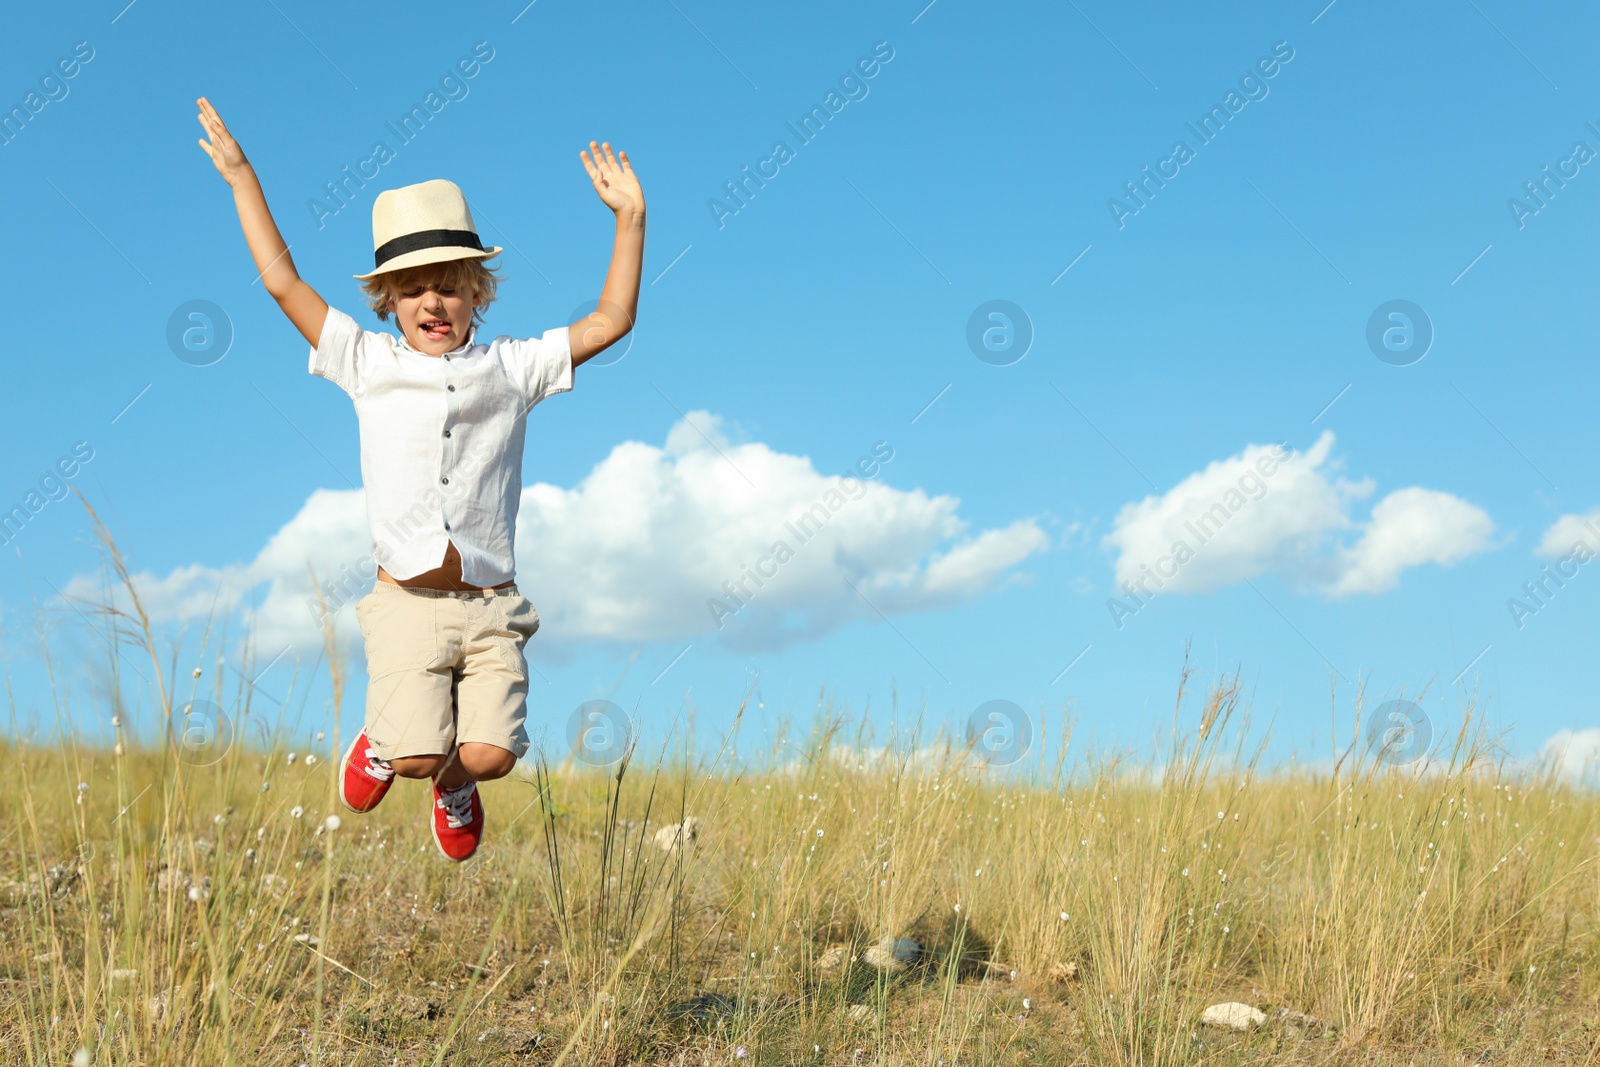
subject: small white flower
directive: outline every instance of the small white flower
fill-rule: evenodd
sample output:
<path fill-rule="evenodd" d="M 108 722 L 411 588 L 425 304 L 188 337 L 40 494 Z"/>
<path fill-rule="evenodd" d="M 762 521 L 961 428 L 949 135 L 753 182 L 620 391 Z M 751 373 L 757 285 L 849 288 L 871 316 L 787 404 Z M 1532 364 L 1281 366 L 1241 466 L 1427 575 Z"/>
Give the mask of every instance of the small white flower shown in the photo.
<path fill-rule="evenodd" d="M 124 747 L 121 742 L 117 742 L 113 749 L 114 755 L 120 756 L 124 754 Z"/>
<path fill-rule="evenodd" d="M 297 754 L 293 752 L 288 752 L 286 762 L 291 765 L 296 761 Z"/>
<path fill-rule="evenodd" d="M 188 898 L 193 902 L 199 902 L 203 900 L 205 896 L 204 890 L 198 885 L 189 886 L 188 893 Z"/>
<path fill-rule="evenodd" d="M 261 790 L 263 793 L 269 791 L 271 787 L 271 781 L 263 781 L 261 785 Z"/>
<path fill-rule="evenodd" d="M 1217 814 L 1219 821 L 1225 817 L 1225 813 L 1220 810 Z"/>
<path fill-rule="evenodd" d="M 1030 998 L 1024 998 L 1023 1003 L 1023 1009 L 1026 1011 L 1031 1010 L 1031 1002 Z"/>
<path fill-rule="evenodd" d="M 306 766 L 314 766 L 318 760 L 315 754 L 309 753 L 305 756 L 304 762 Z"/>
<path fill-rule="evenodd" d="M 1068 912 L 1062 911 L 1060 914 L 1060 921 L 1068 921 L 1070 917 Z"/>
<path fill-rule="evenodd" d="M 77 786 L 77 790 L 80 794 L 88 791 L 89 787 L 87 782 L 79 782 Z"/>
<path fill-rule="evenodd" d="M 341 825 L 341 818 L 337 815 L 331 815 L 326 818 L 325 823 L 326 829 L 330 831 L 335 831 L 339 829 Z"/>
<path fill-rule="evenodd" d="M 325 736 L 324 732 L 319 731 L 316 735 L 316 740 L 319 742 L 323 741 Z"/>
<path fill-rule="evenodd" d="M 121 723 L 120 716 L 112 716 L 111 721 L 111 725 L 115 728 L 120 727 Z"/>
<path fill-rule="evenodd" d="M 84 1047 L 80 1047 L 74 1052 L 72 1060 L 73 1067 L 88 1067 L 91 1063 L 91 1055 L 88 1049 Z"/>
<path fill-rule="evenodd" d="M 297 819 L 301 818 L 304 810 L 302 806 L 297 805 L 291 808 L 290 814 L 292 818 Z"/>
<path fill-rule="evenodd" d="M 224 817 L 221 813 L 213 815 L 213 821 L 215 825 L 221 825 L 224 821 Z"/>
<path fill-rule="evenodd" d="M 192 676 L 195 678 L 200 678 L 202 674 L 202 668 L 198 667 L 193 669 Z"/>

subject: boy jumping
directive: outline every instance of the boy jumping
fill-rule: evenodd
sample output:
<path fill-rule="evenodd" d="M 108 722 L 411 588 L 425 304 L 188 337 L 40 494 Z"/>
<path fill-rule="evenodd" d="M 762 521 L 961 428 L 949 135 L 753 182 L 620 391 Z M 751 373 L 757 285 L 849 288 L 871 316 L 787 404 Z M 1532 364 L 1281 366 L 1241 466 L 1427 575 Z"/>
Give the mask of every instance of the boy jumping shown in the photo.
<path fill-rule="evenodd" d="M 379 567 L 374 589 L 356 605 L 367 654 L 369 681 L 364 728 L 345 753 L 340 794 L 352 811 L 370 812 L 386 794 L 395 776 L 433 779 L 433 833 L 440 851 L 456 862 L 474 854 L 486 824 L 476 782 L 506 776 L 530 745 L 525 727 L 528 682 L 524 646 L 539 625 L 538 614 L 514 583 L 514 531 L 519 502 L 526 414 L 543 398 L 572 389 L 574 368 L 623 337 L 635 325 L 645 227 L 645 200 L 626 154 L 593 142 L 579 155 L 598 195 L 617 219 L 612 259 L 596 313 L 527 341 L 500 335 L 485 345 L 475 335 L 499 281 L 484 261 L 502 249 L 482 246 L 463 194 L 451 181 L 435 180 L 380 193 L 373 205 L 374 267 L 357 277 L 379 321 L 395 316 L 401 336 L 363 331 L 350 316 L 329 306 L 297 273 L 250 163 L 208 100 L 200 97 L 198 119 L 210 139 L 198 142 L 231 187 L 244 234 L 264 286 L 312 347 L 308 370 L 337 384 L 352 398 L 358 417 L 367 512 Z"/>

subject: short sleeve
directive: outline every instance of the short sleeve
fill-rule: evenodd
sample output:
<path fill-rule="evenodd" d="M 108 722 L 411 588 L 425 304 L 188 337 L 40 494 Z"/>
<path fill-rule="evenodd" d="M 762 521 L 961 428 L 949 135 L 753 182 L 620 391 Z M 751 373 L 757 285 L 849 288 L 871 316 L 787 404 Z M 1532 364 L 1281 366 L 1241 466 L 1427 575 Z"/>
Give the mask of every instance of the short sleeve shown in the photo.
<path fill-rule="evenodd" d="M 355 320 L 347 314 L 329 306 L 319 338 L 319 343 L 311 349 L 308 368 L 310 373 L 324 378 L 334 383 L 354 399 L 363 390 L 366 365 L 362 342 L 362 332 Z"/>
<path fill-rule="evenodd" d="M 501 339 L 502 358 L 512 381 L 522 395 L 524 413 L 547 396 L 572 390 L 573 370 L 568 326 L 544 331 L 540 338 L 523 340 L 508 338 Z"/>

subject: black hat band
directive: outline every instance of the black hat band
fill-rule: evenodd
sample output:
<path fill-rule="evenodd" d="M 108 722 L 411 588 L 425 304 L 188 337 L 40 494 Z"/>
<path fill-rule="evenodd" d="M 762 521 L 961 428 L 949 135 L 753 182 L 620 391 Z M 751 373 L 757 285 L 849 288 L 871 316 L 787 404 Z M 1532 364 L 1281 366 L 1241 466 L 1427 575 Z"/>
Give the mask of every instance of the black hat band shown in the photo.
<path fill-rule="evenodd" d="M 407 253 L 435 247 L 467 247 L 483 251 L 484 247 L 476 233 L 468 230 L 438 229 L 414 232 L 394 239 L 379 246 L 374 253 L 375 269 L 382 268 L 386 262 Z"/>

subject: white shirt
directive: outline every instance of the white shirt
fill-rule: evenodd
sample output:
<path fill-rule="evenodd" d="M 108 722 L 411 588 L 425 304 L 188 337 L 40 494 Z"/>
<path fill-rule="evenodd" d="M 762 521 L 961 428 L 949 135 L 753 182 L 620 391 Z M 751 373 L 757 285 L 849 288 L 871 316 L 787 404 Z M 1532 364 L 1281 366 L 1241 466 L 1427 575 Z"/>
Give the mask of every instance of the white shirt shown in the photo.
<path fill-rule="evenodd" d="M 449 541 L 459 550 L 464 583 L 485 588 L 514 578 L 514 533 L 520 498 L 526 414 L 540 399 L 572 389 L 573 376 L 568 327 L 547 330 L 539 339 L 520 340 L 501 335 L 486 345 L 475 343 L 475 327 L 469 328 L 467 342 L 440 357 L 417 352 L 401 337 L 362 330 L 351 316 L 330 307 L 317 346 L 311 349 L 308 370 L 337 384 L 352 398 L 359 422 L 361 468 L 375 559 L 396 580 L 406 580 L 442 565 Z"/>

